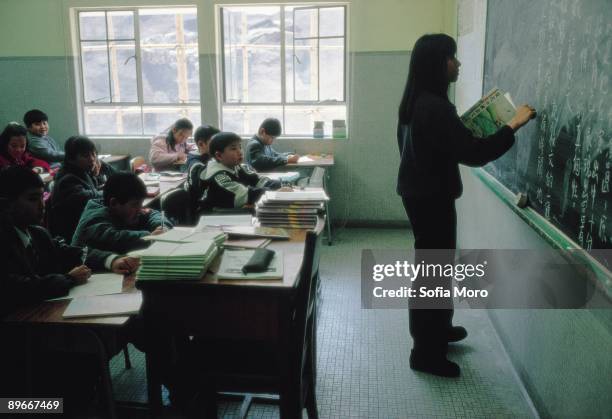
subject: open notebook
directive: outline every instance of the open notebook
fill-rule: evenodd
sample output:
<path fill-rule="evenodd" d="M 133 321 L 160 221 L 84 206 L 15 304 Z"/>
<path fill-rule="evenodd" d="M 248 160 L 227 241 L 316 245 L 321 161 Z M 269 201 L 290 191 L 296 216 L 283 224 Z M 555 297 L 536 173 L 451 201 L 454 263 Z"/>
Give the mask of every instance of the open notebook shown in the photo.
<path fill-rule="evenodd" d="M 142 294 L 139 292 L 126 293 L 105 295 L 78 297 L 72 300 L 66 309 L 63 315 L 64 318 L 93 317 L 106 317 L 123 316 L 137 313 L 142 303 Z"/>

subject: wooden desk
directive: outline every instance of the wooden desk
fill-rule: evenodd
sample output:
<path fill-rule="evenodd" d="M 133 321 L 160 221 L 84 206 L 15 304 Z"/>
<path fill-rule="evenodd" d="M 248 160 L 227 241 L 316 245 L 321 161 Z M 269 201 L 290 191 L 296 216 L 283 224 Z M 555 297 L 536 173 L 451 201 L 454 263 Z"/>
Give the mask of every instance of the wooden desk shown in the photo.
<path fill-rule="evenodd" d="M 98 357 L 103 384 L 104 397 L 107 401 L 108 417 L 116 418 L 115 405 L 112 390 L 112 385 L 108 363 L 110 354 L 118 353 L 125 343 L 120 339 L 118 331 L 129 320 L 127 316 L 110 317 L 63 319 L 63 313 L 71 300 L 59 300 L 44 302 L 29 307 L 25 307 L 4 317 L 1 323 L 4 327 L 24 330 L 26 338 L 23 345 L 26 356 L 26 380 L 31 391 L 32 385 L 32 342 L 36 339 L 42 340 L 56 348 L 60 348 L 65 351 L 95 353 Z M 122 292 L 135 292 L 133 276 L 124 279 Z"/>
<path fill-rule="evenodd" d="M 249 341 L 255 340 L 269 342 L 277 346 L 282 365 L 289 365 L 288 341 L 291 322 L 291 306 L 296 294 L 304 252 L 306 230 L 291 229 L 289 241 L 272 241 L 267 248 L 283 251 L 284 275 L 283 280 L 234 281 L 217 279 L 216 274 L 220 258 L 212 265 L 209 273 L 199 281 L 142 281 L 135 284 L 143 293 L 142 315 L 144 319 L 147 336 L 151 343 L 155 342 L 160 335 L 190 335 L 210 339 L 227 339 Z M 149 401 L 153 410 L 161 408 L 160 379 L 156 366 L 161 364 L 154 351 L 146 353 Z M 323 223 L 319 222 L 318 231 L 322 229 Z"/>
<path fill-rule="evenodd" d="M 293 163 L 289 163 L 284 167 L 293 168 L 297 168 L 304 167 L 302 168 L 311 167 L 309 168 L 316 167 L 330 167 L 334 165 L 334 156 L 331 154 L 320 155 L 316 154 L 305 155 L 313 160 L 313 161 Z"/>
<path fill-rule="evenodd" d="M 104 157 L 101 157 L 100 160 L 110 165 L 114 168 L 118 170 L 127 170 L 129 165 L 128 162 L 130 155 L 104 155 Z"/>

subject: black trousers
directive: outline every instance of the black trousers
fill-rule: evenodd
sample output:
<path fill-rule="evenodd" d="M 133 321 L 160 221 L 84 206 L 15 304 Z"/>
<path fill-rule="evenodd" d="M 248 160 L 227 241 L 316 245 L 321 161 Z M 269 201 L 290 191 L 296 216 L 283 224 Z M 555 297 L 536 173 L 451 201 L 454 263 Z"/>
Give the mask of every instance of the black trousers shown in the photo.
<path fill-rule="evenodd" d="M 426 263 L 452 263 L 456 246 L 456 218 L 455 199 L 434 197 L 418 198 L 402 197 L 403 204 L 412 226 L 415 239 L 415 263 L 422 261 Z M 452 324 L 453 311 L 451 298 L 437 298 L 435 306 L 444 308 L 418 308 L 419 300 L 411 301 L 410 310 L 410 332 L 414 342 L 413 350 L 420 356 L 436 358 L 446 355 L 448 345 L 447 340 L 447 333 Z M 452 280 L 444 278 L 423 278 L 414 282 L 412 286 L 418 289 L 422 286 L 433 288 L 440 285 L 450 290 Z M 433 300 L 429 299 L 428 303 L 430 307 Z M 440 249 L 434 252 L 428 250 Z"/>

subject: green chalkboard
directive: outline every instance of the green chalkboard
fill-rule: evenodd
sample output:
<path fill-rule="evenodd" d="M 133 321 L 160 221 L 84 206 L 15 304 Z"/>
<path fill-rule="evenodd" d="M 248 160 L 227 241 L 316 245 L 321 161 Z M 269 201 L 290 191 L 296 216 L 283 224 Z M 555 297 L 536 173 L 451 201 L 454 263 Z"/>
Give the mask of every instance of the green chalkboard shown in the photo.
<path fill-rule="evenodd" d="M 483 91 L 496 87 L 511 93 L 517 104 L 528 103 L 538 109 L 538 118 L 518 132 L 516 144 L 510 152 L 484 168 L 511 191 L 527 193 L 532 207 L 582 247 L 588 249 L 612 249 L 612 199 L 610 180 L 612 169 L 612 80 L 612 2 L 608 0 L 573 1 L 567 0 L 488 0 L 487 15 Z M 610 269 L 610 259 L 604 258 L 602 262 Z"/>

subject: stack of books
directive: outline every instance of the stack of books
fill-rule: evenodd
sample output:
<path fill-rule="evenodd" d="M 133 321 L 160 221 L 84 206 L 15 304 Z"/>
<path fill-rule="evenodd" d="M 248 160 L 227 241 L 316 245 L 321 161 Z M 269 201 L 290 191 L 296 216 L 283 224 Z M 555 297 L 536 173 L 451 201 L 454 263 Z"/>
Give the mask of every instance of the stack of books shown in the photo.
<path fill-rule="evenodd" d="M 322 188 L 311 188 L 313 189 L 286 192 L 274 191 L 267 191 L 256 204 L 256 225 L 271 227 L 294 228 L 304 228 L 311 229 L 315 227 L 319 216 L 324 210 L 325 203 L 330 199 Z"/>
<path fill-rule="evenodd" d="M 213 239 L 187 242 L 156 241 L 148 248 L 138 252 L 141 261 L 141 265 L 136 275 L 136 280 L 170 280 L 174 279 L 189 280 L 197 280 L 203 277 L 214 260 L 218 253 L 218 247 Z"/>

